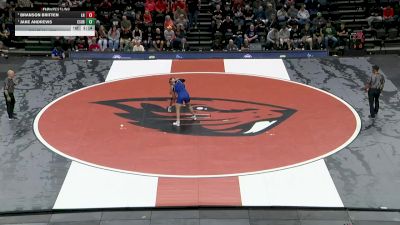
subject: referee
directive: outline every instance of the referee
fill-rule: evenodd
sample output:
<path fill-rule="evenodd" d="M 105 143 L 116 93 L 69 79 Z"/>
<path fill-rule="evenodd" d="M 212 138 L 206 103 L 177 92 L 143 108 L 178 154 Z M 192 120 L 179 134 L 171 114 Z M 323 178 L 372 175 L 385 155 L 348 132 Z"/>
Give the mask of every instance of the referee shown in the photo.
<path fill-rule="evenodd" d="M 369 102 L 370 110 L 370 118 L 375 118 L 375 117 L 379 110 L 379 97 L 383 88 L 385 83 L 385 79 L 383 75 L 379 73 L 379 67 L 375 64 L 372 68 L 372 74 L 370 78 L 368 80 L 366 84 L 366 90 L 368 93 Z"/>
<path fill-rule="evenodd" d="M 14 117 L 14 109 L 15 103 L 14 92 L 15 84 L 14 80 L 15 76 L 15 72 L 12 70 L 8 70 L 7 75 L 7 77 L 4 82 L 4 94 L 6 101 L 7 111 L 9 119 L 9 120 L 13 120 L 17 118 Z"/>

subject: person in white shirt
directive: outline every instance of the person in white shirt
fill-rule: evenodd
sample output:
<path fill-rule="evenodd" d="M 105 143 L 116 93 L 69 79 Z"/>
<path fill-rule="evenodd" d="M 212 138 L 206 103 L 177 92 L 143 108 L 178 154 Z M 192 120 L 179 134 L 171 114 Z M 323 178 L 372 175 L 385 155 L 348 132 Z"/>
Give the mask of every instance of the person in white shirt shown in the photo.
<path fill-rule="evenodd" d="M 132 49 L 133 52 L 144 52 L 145 50 L 143 46 L 143 44 L 142 46 L 140 40 L 136 40 L 135 43 L 135 44 Z"/>
<path fill-rule="evenodd" d="M 168 26 L 166 30 L 165 28 L 164 35 L 164 36 L 167 48 L 170 49 L 172 48 L 172 43 L 175 38 L 175 33 L 173 29 L 172 30 L 172 26 Z"/>
<path fill-rule="evenodd" d="M 279 32 L 276 27 L 272 27 L 272 29 L 268 32 L 267 37 L 267 39 L 266 48 L 270 50 L 272 49 L 276 50 L 278 48 L 279 42 Z"/>
<path fill-rule="evenodd" d="M 291 48 L 290 31 L 287 26 L 283 26 L 279 32 L 279 37 L 280 47 L 286 49 L 291 49 Z"/>
<path fill-rule="evenodd" d="M 306 24 L 304 23 L 309 23 L 310 19 L 308 18 L 310 18 L 310 14 L 309 14 L 308 10 L 305 9 L 305 5 L 302 5 L 299 11 L 298 12 L 297 16 L 299 20 L 299 23 L 302 25 Z"/>

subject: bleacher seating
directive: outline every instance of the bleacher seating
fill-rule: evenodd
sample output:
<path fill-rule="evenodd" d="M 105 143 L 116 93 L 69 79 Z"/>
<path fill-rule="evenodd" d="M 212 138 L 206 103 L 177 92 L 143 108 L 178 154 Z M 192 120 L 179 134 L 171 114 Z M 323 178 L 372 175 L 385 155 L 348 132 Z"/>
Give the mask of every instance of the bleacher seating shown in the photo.
<path fill-rule="evenodd" d="M 334 21 L 336 26 L 344 22 L 351 32 L 363 31 L 365 35 L 365 43 L 364 47 L 366 51 L 371 54 L 376 53 L 400 53 L 399 22 L 388 25 L 383 22 L 373 22 L 372 29 L 369 29 L 367 20 L 369 9 L 377 4 L 374 0 L 331 0 L 328 4 L 321 8 L 321 12 L 326 19 L 330 19 Z M 198 19 L 198 29 L 191 29 L 187 34 L 187 39 L 189 44 L 193 50 L 208 50 L 212 49 L 213 41 L 213 34 L 211 28 L 210 0 L 201 0 L 201 10 Z M 48 53 L 52 47 L 52 38 L 48 37 L 16 37 L 11 41 L 16 49 L 15 52 L 21 52 L 21 48 L 30 53 L 39 52 Z M 37 0 L 33 2 L 36 7 L 54 7 L 58 6 L 58 0 Z M 350 46 L 342 47 L 336 49 L 332 49 L 335 55 L 337 51 L 345 52 Z M 300 0 L 296 2 L 296 6 L 300 6 L 304 1 Z M 266 33 L 261 35 L 265 41 Z M 381 4 L 386 4 L 386 1 L 380 1 Z"/>

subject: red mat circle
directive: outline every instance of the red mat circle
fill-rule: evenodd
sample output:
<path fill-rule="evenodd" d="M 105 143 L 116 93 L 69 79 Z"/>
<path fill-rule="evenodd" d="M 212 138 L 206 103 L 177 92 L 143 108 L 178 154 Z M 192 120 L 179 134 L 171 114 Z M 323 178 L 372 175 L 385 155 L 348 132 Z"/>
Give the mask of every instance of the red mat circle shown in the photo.
<path fill-rule="evenodd" d="M 329 155 L 339 150 L 352 141 L 358 133 L 360 126 L 358 116 L 350 106 L 329 94 L 307 86 L 292 82 L 270 78 L 220 73 L 185 73 L 178 76 L 186 79 L 186 85 L 192 97 L 230 99 L 276 105 L 297 110 L 290 118 L 265 133 L 253 136 L 198 136 L 164 132 L 131 124 L 128 120 L 116 115 L 123 112 L 116 108 L 94 103 L 95 102 L 116 99 L 168 97 L 168 76 L 160 75 L 128 79 L 100 84 L 71 93 L 53 102 L 43 109 L 35 121 L 35 129 L 38 136 L 47 147 L 71 159 L 104 168 L 120 171 L 161 176 L 223 176 L 244 174 L 275 170 L 303 164 Z M 166 100 L 164 108 L 169 104 Z"/>

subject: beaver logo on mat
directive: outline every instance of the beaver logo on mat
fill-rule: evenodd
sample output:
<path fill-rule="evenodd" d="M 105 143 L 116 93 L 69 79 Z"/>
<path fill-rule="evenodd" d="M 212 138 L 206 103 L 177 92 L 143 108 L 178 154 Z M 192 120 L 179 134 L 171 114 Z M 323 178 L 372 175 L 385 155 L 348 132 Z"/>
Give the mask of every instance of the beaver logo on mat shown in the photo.
<path fill-rule="evenodd" d="M 181 127 L 176 127 L 172 126 L 172 122 L 176 119 L 174 111 L 169 114 L 164 107 L 169 103 L 169 98 L 161 97 L 159 98 L 143 98 L 121 99 L 94 102 L 96 103 L 117 108 L 119 112 L 114 114 L 128 120 L 132 124 L 143 127 L 155 129 L 163 132 L 184 134 L 188 135 L 211 136 L 251 136 L 263 133 L 277 126 L 286 120 L 296 112 L 296 110 L 280 106 L 268 104 L 227 99 L 197 98 L 192 98 L 191 103 L 197 115 L 198 119 L 194 121 L 190 118 L 191 114 L 187 111 L 183 110 L 181 113 Z"/>

